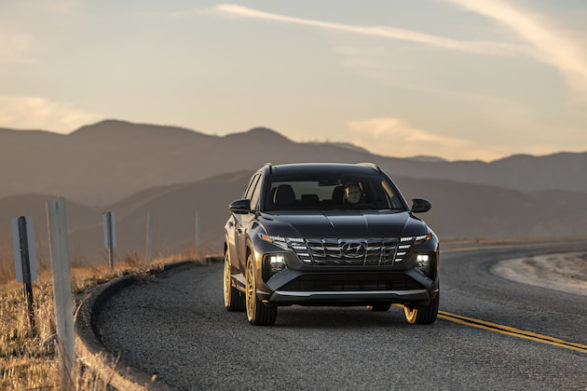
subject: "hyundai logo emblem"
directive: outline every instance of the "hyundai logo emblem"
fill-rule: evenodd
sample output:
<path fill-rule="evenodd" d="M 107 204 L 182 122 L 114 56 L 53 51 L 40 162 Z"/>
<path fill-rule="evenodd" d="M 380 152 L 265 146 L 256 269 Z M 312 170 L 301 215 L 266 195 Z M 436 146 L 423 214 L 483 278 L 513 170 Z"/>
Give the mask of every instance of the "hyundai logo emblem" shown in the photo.
<path fill-rule="evenodd" d="M 360 242 L 343 242 L 340 246 L 342 255 L 348 258 L 361 258 L 365 256 L 366 249 L 364 244 Z"/>

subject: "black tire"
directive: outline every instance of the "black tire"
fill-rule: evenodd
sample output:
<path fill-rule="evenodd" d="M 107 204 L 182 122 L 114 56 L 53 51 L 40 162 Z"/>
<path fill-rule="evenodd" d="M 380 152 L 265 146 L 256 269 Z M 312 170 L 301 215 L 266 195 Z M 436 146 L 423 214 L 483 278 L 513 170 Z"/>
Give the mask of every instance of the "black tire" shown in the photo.
<path fill-rule="evenodd" d="M 247 260 L 246 279 L 246 289 L 245 293 L 246 303 L 245 307 L 246 309 L 247 318 L 250 324 L 255 325 L 271 325 L 275 323 L 277 314 L 277 307 L 265 305 L 262 301 L 259 300 L 256 294 L 256 287 L 255 270 L 253 257 L 250 254 Z"/>
<path fill-rule="evenodd" d="M 418 306 L 404 306 L 404 311 L 407 321 L 411 324 L 431 324 L 436 321 L 439 307 L 439 294 L 438 292 L 428 305 Z"/>
<path fill-rule="evenodd" d="M 391 303 L 375 303 L 377 304 L 369 305 L 368 304 L 367 309 L 371 311 L 378 312 L 384 312 L 389 310 L 391 306 Z"/>
<path fill-rule="evenodd" d="M 241 312 L 245 310 L 245 295 L 233 286 L 232 287 L 231 270 L 229 254 L 228 249 L 225 253 L 224 276 L 224 301 L 225 307 L 228 311 L 233 312 Z"/>

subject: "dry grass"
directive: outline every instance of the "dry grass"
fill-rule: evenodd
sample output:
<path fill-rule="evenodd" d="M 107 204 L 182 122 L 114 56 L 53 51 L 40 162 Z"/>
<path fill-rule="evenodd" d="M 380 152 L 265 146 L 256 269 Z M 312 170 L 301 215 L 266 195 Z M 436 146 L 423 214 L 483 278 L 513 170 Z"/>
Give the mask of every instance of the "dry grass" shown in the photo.
<path fill-rule="evenodd" d="M 48 262 L 39 259 L 39 278 L 33 285 L 36 330 L 30 330 L 26 311 L 23 286 L 14 280 L 14 269 L 11 246 L 0 243 L 0 389 L 31 390 L 59 390 L 61 382 L 59 368 L 55 350 L 55 325 L 52 280 Z M 87 260 L 77 257 L 71 259 L 72 293 L 79 298 L 83 292 L 122 274 L 143 272 L 148 268 L 143 258 L 135 251 L 117 260 L 115 269 L 111 271 L 106 264 L 87 266 Z M 79 390 L 106 390 L 107 386 L 98 379 L 91 369 L 78 367 L 75 371 L 74 387 Z M 187 251 L 183 253 L 164 258 L 156 258 L 149 267 L 179 260 L 200 258 L 194 252 Z"/>

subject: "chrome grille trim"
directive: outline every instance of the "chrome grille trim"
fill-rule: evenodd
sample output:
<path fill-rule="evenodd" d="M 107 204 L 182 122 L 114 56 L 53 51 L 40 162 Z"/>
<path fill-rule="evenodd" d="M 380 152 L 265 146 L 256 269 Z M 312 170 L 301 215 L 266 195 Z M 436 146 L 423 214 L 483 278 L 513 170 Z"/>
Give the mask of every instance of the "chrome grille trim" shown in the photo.
<path fill-rule="evenodd" d="M 323 239 L 313 238 L 293 241 L 288 241 L 288 246 L 298 257 L 302 262 L 317 265 L 392 265 L 403 261 L 407 253 L 411 247 L 411 243 L 401 242 L 399 238 L 344 239 L 326 238 Z M 397 252 L 401 247 L 401 252 Z"/>

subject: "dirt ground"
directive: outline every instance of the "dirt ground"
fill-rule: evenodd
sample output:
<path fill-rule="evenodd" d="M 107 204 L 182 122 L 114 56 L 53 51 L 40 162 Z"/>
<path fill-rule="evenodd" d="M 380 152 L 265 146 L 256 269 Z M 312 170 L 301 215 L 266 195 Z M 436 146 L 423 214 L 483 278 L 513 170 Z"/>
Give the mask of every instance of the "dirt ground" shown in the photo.
<path fill-rule="evenodd" d="M 529 258 L 522 258 L 502 261 L 492 267 L 491 271 L 496 274 L 504 278 L 523 283 L 557 290 L 577 295 L 587 296 L 587 253 L 567 253 L 565 254 L 556 254 L 537 256 Z"/>

